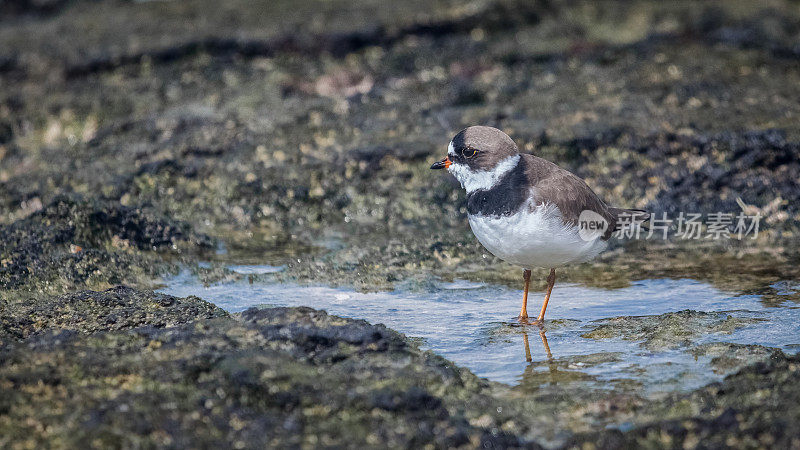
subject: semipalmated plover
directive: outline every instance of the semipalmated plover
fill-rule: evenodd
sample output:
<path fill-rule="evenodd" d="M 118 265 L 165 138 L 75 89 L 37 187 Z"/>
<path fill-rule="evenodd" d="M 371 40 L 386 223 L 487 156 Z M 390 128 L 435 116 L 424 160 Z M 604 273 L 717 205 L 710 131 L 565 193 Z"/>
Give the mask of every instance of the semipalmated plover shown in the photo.
<path fill-rule="evenodd" d="M 498 258 L 523 268 L 524 290 L 520 321 L 527 321 L 527 297 L 532 267 L 550 268 L 545 298 L 536 323 L 542 324 L 556 275 L 555 268 L 571 264 L 589 261 L 606 249 L 608 239 L 623 225 L 640 223 L 649 219 L 649 213 L 639 210 L 608 207 L 582 179 L 551 162 L 531 154 L 521 154 L 516 144 L 507 134 L 495 128 L 483 126 L 472 126 L 461 131 L 450 141 L 447 157 L 433 164 L 430 169 L 446 169 L 455 176 L 466 191 L 468 220 L 473 233 L 484 247 Z"/>

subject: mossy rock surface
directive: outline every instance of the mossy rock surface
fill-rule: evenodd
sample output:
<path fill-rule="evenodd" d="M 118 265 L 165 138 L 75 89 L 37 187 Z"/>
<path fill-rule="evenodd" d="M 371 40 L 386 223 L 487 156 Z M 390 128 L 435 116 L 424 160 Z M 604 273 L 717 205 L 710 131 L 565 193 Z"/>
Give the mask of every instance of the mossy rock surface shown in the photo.
<path fill-rule="evenodd" d="M 495 401 L 483 380 L 437 356 L 421 351 L 402 335 L 383 326 L 334 316 L 308 308 L 250 309 L 233 317 L 196 298 L 180 298 L 123 288 L 99 292 L 86 292 L 53 298 L 31 309 L 14 311 L 35 321 L 37 332 L 28 332 L 31 324 L 8 324 L 20 315 L 3 316 L 4 328 L 18 332 L 0 346 L 0 385 L 6 393 L 0 405 L 0 442 L 5 446 L 113 447 L 158 446 L 341 446 L 366 445 L 459 447 L 490 445 L 503 447 L 521 445 L 523 430 L 497 432 L 497 427 L 513 418 L 495 411 L 476 425 L 469 423 Z"/>
<path fill-rule="evenodd" d="M 536 448 L 539 442 L 571 447 L 593 442 L 608 448 L 618 445 L 691 445 L 695 439 L 751 446 L 763 441 L 789 447 L 799 436 L 789 424 L 798 418 L 800 360 L 774 351 L 769 358 L 719 382 L 687 394 L 674 394 L 655 400 L 615 391 L 569 388 L 571 382 L 585 381 L 563 367 L 557 383 L 533 366 L 526 382 L 541 385 L 537 390 L 512 389 L 483 380 L 432 353 L 420 351 L 414 341 L 384 326 L 335 316 L 309 308 L 253 308 L 231 316 L 195 297 L 181 298 L 120 287 L 47 298 L 32 306 L 15 305 L 3 311 L 4 340 L 0 346 L 0 384 L 4 393 L 0 402 L 0 445 L 12 448 L 37 447 L 266 446 L 352 446 L 519 447 Z M 718 345 L 697 349 L 708 354 L 728 354 Z M 629 430 L 603 429 L 608 423 L 629 423 Z M 739 346 L 734 353 L 744 358 L 754 350 Z M 609 361 L 608 355 L 591 355 L 585 361 Z"/>
<path fill-rule="evenodd" d="M 617 391 L 569 388 L 585 378 L 554 363 L 566 383 L 542 385 L 541 367 L 529 369 L 517 390 L 483 381 L 386 328 L 306 309 L 252 310 L 232 317 L 196 298 L 173 298 L 145 290 L 185 265 L 212 284 L 236 278 L 223 267 L 230 262 L 286 266 L 273 280 L 345 285 L 368 291 L 460 278 L 520 286 L 520 272 L 483 251 L 466 226 L 464 194 L 453 178 L 427 169 L 444 154 L 449 138 L 465 125 L 484 124 L 504 128 L 523 148 L 577 173 L 610 204 L 675 215 L 681 211 L 762 214 L 758 239 L 622 242 L 594 263 L 559 271 L 559 281 L 616 289 L 639 279 L 667 277 L 703 280 L 724 291 L 759 296 L 766 307 L 800 300 L 794 281 L 799 279 L 800 167 L 800 72 L 797 67 L 800 14 L 793 1 L 662 2 L 516 1 L 295 1 L 169 2 L 13 0 L 0 9 L 0 392 L 0 448 L 54 447 L 477 446 L 721 447 L 798 447 L 798 360 L 771 349 L 730 344 L 692 346 L 696 338 L 741 327 L 739 316 L 686 312 L 643 318 L 620 317 L 587 331 L 592 338 L 641 340 L 645 349 L 684 348 L 723 370 L 748 366 L 716 385 L 654 401 L 636 394 L 636 385 Z M 534 288 L 542 289 L 545 271 L 534 273 Z M 582 362 L 608 361 L 613 355 L 597 354 Z M 210 270 L 197 264 L 214 259 Z"/>

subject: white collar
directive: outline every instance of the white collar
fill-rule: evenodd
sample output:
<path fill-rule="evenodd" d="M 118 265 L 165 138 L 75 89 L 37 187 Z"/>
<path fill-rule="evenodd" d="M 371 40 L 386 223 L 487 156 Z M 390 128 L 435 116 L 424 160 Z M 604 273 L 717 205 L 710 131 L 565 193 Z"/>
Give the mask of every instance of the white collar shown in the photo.
<path fill-rule="evenodd" d="M 477 190 L 488 190 L 495 186 L 500 180 L 504 176 L 516 167 L 520 159 L 520 155 L 516 154 L 508 157 L 498 163 L 493 170 L 483 171 L 474 171 L 465 164 L 452 163 L 448 169 L 449 172 L 455 176 L 467 193 L 470 193 Z"/>

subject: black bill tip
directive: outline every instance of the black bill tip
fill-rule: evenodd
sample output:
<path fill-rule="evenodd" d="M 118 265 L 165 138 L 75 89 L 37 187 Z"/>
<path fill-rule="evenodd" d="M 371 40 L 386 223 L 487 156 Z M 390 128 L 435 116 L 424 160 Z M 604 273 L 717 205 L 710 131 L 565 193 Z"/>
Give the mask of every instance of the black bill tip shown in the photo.
<path fill-rule="evenodd" d="M 451 163 L 451 161 L 447 158 L 445 158 L 441 160 L 436 162 L 431 165 L 430 169 L 435 170 L 444 169 L 448 167 Z"/>

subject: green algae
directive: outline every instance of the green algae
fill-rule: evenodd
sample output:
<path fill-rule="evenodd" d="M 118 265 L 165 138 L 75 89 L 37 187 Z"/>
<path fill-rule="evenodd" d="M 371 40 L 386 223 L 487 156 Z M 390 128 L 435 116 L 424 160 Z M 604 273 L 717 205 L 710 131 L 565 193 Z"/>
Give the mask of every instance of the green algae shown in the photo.
<path fill-rule="evenodd" d="M 583 337 L 593 339 L 600 339 L 619 338 L 640 341 L 643 348 L 653 351 L 689 346 L 704 334 L 716 333 L 729 334 L 738 328 L 754 323 L 764 319 L 735 317 L 727 313 L 709 313 L 690 310 L 672 312 L 656 316 L 620 317 L 603 320 L 590 331 L 584 333 Z"/>

